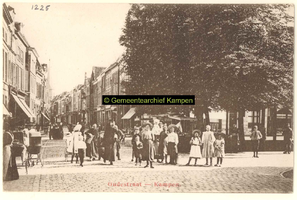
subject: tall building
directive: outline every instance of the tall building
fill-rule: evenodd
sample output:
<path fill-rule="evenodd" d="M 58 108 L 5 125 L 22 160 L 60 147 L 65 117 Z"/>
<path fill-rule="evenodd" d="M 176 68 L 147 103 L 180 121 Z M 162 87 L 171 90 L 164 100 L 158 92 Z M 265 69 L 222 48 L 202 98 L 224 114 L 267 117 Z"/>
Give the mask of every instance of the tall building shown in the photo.
<path fill-rule="evenodd" d="M 44 113 L 44 105 L 49 104 L 49 99 L 47 95 L 45 95 L 50 87 L 46 80 L 48 69 L 46 64 L 40 65 L 38 58 L 39 56 L 35 48 L 31 47 L 25 36 L 23 35 L 22 31 L 23 23 L 14 21 L 14 17 L 16 14 L 14 8 L 8 6 L 4 3 L 2 8 L 3 10 L 3 18 L 2 22 L 3 26 L 3 99 L 3 108 L 7 116 L 7 112 L 11 117 L 10 124 L 14 127 L 23 125 L 27 123 L 35 123 L 38 125 L 44 124 L 44 122 L 49 120 L 49 115 Z"/>

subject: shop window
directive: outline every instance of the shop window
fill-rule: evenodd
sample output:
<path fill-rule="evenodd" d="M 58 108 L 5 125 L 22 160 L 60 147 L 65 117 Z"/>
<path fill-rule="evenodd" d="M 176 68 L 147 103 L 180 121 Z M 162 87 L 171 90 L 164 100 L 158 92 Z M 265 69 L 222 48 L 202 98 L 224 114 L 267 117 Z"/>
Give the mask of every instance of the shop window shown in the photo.
<path fill-rule="evenodd" d="M 258 111 L 249 111 L 248 114 L 248 128 L 252 128 L 255 124 L 256 125 L 260 124 L 260 112 Z"/>

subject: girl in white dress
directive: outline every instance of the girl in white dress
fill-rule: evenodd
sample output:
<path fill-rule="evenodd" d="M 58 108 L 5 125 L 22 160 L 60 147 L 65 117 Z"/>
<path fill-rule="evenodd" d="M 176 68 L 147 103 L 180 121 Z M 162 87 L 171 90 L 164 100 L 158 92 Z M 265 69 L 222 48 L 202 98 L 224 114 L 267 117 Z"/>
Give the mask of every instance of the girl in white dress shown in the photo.
<path fill-rule="evenodd" d="M 191 148 L 190 152 L 189 159 L 188 163 L 185 165 L 189 166 L 192 158 L 196 159 L 195 160 L 195 166 L 197 162 L 198 161 L 196 160 L 201 158 L 201 151 L 200 147 L 201 145 L 201 141 L 200 137 L 201 133 L 200 130 L 194 130 L 193 132 L 193 136 L 190 141 Z"/>
<path fill-rule="evenodd" d="M 223 158 L 225 154 L 225 149 L 224 151 L 225 146 L 225 142 L 223 138 L 222 137 L 222 133 L 220 133 L 218 134 L 218 138 L 214 143 L 215 150 L 214 151 L 214 157 L 217 157 L 217 164 L 215 166 L 221 167 L 223 160 Z"/>

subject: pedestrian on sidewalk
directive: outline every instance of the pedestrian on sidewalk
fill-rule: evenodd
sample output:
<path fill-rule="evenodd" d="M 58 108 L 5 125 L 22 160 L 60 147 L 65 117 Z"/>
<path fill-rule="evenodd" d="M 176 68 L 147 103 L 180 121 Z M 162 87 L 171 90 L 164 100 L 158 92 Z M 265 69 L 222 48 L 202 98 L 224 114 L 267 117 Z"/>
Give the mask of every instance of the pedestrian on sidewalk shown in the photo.
<path fill-rule="evenodd" d="M 262 137 L 262 135 L 260 131 L 258 130 L 258 126 L 254 126 L 254 128 L 252 132 L 250 137 L 251 139 L 253 150 L 253 157 L 259 158 L 258 156 L 259 144 Z"/>
<path fill-rule="evenodd" d="M 98 159 L 101 160 L 101 158 L 104 158 L 104 146 L 103 141 L 104 135 L 104 131 L 99 131 L 98 135 L 97 136 L 97 143 L 98 155 Z"/>
<path fill-rule="evenodd" d="M 120 152 L 121 146 L 121 141 L 122 141 L 124 137 L 124 133 L 120 130 L 116 124 L 114 122 L 113 127 L 115 131 L 115 139 L 116 143 L 115 141 L 116 149 L 116 155 L 119 161 L 120 160 L 121 160 Z"/>
<path fill-rule="evenodd" d="M 154 140 L 154 136 L 152 132 L 151 133 L 152 125 L 150 122 L 147 122 L 143 124 L 143 131 L 141 135 L 142 135 L 143 147 L 143 155 L 142 153 L 143 160 L 146 160 L 147 162 L 147 166 L 146 164 L 145 168 L 149 166 L 150 163 L 150 168 L 154 168 L 152 164 L 152 163 L 154 159 L 155 151 L 153 142 Z"/>
<path fill-rule="evenodd" d="M 86 152 L 86 156 L 90 158 L 90 161 L 94 161 L 98 156 L 97 155 L 96 148 L 97 138 L 95 137 L 98 133 L 97 129 L 97 125 L 95 124 L 93 124 L 91 128 L 87 131 L 85 135 L 86 135 L 86 143 L 87 147 Z"/>
<path fill-rule="evenodd" d="M 134 130 L 131 142 L 132 144 L 132 157 L 131 162 L 135 161 L 134 160 L 136 149 L 137 151 L 136 140 L 135 142 L 136 137 L 140 136 L 138 137 L 141 138 L 140 133 L 140 128 L 138 127 L 134 127 Z"/>
<path fill-rule="evenodd" d="M 194 130 L 193 132 L 193 136 L 190 141 L 191 149 L 190 148 L 189 160 L 187 164 L 185 165 L 189 166 L 192 158 L 195 159 L 195 167 L 197 163 L 197 159 L 200 159 L 202 155 L 201 154 L 201 148 L 200 150 L 201 143 L 200 134 L 201 136 L 201 131 L 199 130 Z"/>
<path fill-rule="evenodd" d="M 217 157 L 217 164 L 215 166 L 221 167 L 223 160 L 224 155 L 225 157 L 225 141 L 223 137 L 222 138 L 223 133 L 218 133 L 217 137 L 219 137 L 215 140 L 214 145 L 215 149 L 214 150 L 214 157 Z"/>
<path fill-rule="evenodd" d="M 160 134 L 162 130 L 159 125 L 160 121 L 159 119 L 155 119 L 153 120 L 154 122 L 154 126 L 153 124 L 152 132 L 154 136 L 154 146 L 156 154 L 155 153 L 154 159 L 161 159 L 162 156 L 159 153 L 160 138 Z"/>
<path fill-rule="evenodd" d="M 8 122 L 4 122 L 3 131 L 3 181 L 8 181 L 15 180 L 19 179 L 19 175 L 16 163 L 15 156 L 14 148 L 12 145 L 14 139 L 13 135 L 10 130 L 10 126 Z"/>
<path fill-rule="evenodd" d="M 141 141 L 140 135 L 136 135 L 135 140 L 135 147 L 136 145 L 135 152 L 135 166 L 137 166 L 138 162 L 140 167 L 141 165 L 142 153 L 143 147 L 143 143 Z"/>
<path fill-rule="evenodd" d="M 208 125 L 206 126 L 206 130 L 207 131 L 203 132 L 202 139 L 203 150 L 202 151 L 202 157 L 206 158 L 206 164 L 204 165 L 208 165 L 208 159 L 210 159 L 210 166 L 212 166 L 212 159 L 214 151 L 214 146 L 213 146 L 215 139 L 214 133 L 211 130 L 210 132 L 211 128 L 210 125 Z"/>
<path fill-rule="evenodd" d="M 168 163 L 167 160 L 167 146 L 166 139 L 168 135 L 168 128 L 166 122 L 163 127 L 163 131 L 160 134 L 159 150 L 159 154 L 163 156 L 162 157 L 160 163 L 163 163 L 164 158 L 165 158 L 165 162 L 166 164 Z"/>
<path fill-rule="evenodd" d="M 85 138 L 81 135 L 83 134 L 79 132 L 78 139 L 78 143 L 77 145 L 78 149 L 78 153 L 80 161 L 80 166 L 83 167 L 84 158 L 85 152 L 86 147 L 87 149 L 86 143 L 82 140 Z"/>
<path fill-rule="evenodd" d="M 177 146 L 179 142 L 178 135 L 176 131 L 177 131 L 177 129 L 176 125 L 172 124 L 168 126 L 169 132 L 168 137 L 167 135 L 166 141 L 168 145 L 167 146 L 168 155 L 170 156 L 170 162 L 168 163 L 175 165 L 177 164 L 178 154 L 178 150 Z"/>
<path fill-rule="evenodd" d="M 293 139 L 292 135 L 293 137 L 293 132 L 291 128 L 289 123 L 288 123 L 283 132 L 284 137 L 285 149 L 284 154 L 288 153 L 289 155 L 291 152 L 291 148 Z"/>
<path fill-rule="evenodd" d="M 115 135 L 116 133 L 114 128 L 113 127 L 113 121 L 110 120 L 109 123 L 107 123 L 105 127 L 105 131 L 103 140 L 105 152 L 104 153 L 104 162 L 105 164 L 106 160 L 109 160 L 111 166 L 115 160 Z"/>
<path fill-rule="evenodd" d="M 80 132 L 82 125 L 78 124 L 74 127 L 73 131 L 72 136 L 73 134 L 73 150 L 71 159 L 71 163 L 73 163 L 73 160 L 75 156 L 76 158 L 76 165 L 78 162 L 78 141 L 79 135 L 82 135 L 82 133 Z"/>

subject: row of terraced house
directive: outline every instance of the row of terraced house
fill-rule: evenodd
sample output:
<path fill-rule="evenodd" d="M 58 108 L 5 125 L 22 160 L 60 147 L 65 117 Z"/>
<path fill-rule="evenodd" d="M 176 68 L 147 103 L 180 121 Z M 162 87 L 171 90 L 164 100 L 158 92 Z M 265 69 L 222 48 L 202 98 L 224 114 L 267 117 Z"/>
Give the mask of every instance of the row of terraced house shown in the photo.
<path fill-rule="evenodd" d="M 29 123 L 41 126 L 45 125 L 49 123 L 50 105 L 51 93 L 49 71 L 49 65 L 40 61 L 38 52 L 35 48 L 31 46 L 22 31 L 23 24 L 21 22 L 15 21 L 16 12 L 14 8 L 4 3 L 2 8 L 3 14 L 2 24 L 3 40 L 3 110 L 3 119 L 8 121 L 10 124 L 12 129 L 22 126 Z"/>
<path fill-rule="evenodd" d="M 119 105 L 115 106 L 107 105 L 102 105 L 102 95 L 121 95 L 125 94 L 125 89 L 122 87 L 121 82 L 126 80 L 127 76 L 124 72 L 121 57 L 116 62 L 107 67 L 108 68 L 93 66 L 91 74 L 88 78 L 85 72 L 84 83 L 77 86 L 70 91 L 68 91 L 54 97 L 51 104 L 52 123 L 75 124 L 78 122 L 90 125 L 95 123 L 97 124 L 104 125 L 110 119 L 114 120 L 121 129 L 128 129 L 134 126 L 135 114 L 135 108 L 128 105 Z"/>

